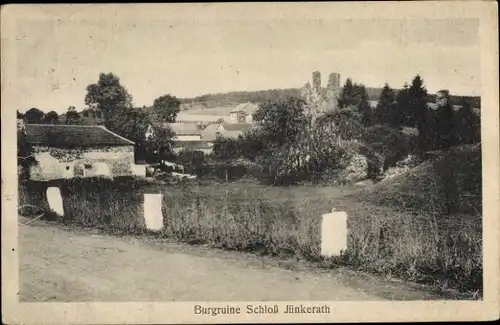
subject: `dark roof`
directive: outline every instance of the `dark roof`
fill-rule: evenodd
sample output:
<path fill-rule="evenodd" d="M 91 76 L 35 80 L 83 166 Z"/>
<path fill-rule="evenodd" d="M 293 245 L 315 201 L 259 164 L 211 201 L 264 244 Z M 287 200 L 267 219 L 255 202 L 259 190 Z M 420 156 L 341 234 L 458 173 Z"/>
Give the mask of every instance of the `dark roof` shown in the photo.
<path fill-rule="evenodd" d="M 222 123 L 222 126 L 224 130 L 229 131 L 234 131 L 247 132 L 251 130 L 252 128 L 252 124 L 246 123 Z"/>
<path fill-rule="evenodd" d="M 31 144 L 37 144 L 50 146 L 79 147 L 101 145 L 134 145 L 134 142 L 124 138 L 110 131 L 103 126 L 99 125 L 86 126 L 80 125 L 61 125 L 39 124 L 26 124 L 25 126 L 27 139 Z"/>

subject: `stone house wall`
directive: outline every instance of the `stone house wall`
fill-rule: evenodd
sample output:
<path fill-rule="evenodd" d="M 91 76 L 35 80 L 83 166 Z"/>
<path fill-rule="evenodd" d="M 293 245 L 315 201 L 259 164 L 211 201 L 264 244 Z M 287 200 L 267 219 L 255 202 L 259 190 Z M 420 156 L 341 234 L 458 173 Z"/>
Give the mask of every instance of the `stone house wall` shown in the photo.
<path fill-rule="evenodd" d="M 105 146 L 81 148 L 57 148 L 37 145 L 33 145 L 33 151 L 37 164 L 30 169 L 30 175 L 32 180 L 44 180 L 64 178 L 101 176 L 113 177 L 120 176 L 132 176 L 134 173 L 134 146 Z"/>

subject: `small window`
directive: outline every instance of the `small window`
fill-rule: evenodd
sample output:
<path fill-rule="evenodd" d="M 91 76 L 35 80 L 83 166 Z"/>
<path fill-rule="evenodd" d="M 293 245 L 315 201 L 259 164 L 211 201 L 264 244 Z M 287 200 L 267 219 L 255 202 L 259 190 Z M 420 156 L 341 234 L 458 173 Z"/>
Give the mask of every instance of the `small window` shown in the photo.
<path fill-rule="evenodd" d="M 84 168 L 87 169 L 92 169 L 92 165 L 90 164 L 84 164 Z"/>
<path fill-rule="evenodd" d="M 66 166 L 66 170 L 70 170 L 70 166 Z"/>

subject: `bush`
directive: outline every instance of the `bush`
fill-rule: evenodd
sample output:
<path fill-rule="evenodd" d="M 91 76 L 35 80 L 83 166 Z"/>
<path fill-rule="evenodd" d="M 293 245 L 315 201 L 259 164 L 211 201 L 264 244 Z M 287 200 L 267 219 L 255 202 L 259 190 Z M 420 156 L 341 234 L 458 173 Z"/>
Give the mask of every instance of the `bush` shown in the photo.
<path fill-rule="evenodd" d="M 383 158 L 383 169 L 384 171 L 393 166 L 399 161 L 415 150 L 415 140 L 416 136 L 410 135 L 406 135 L 402 132 L 396 129 L 383 125 L 376 125 L 367 129 L 363 136 L 363 142 L 370 146 L 375 152 Z"/>
<path fill-rule="evenodd" d="M 374 179 L 380 176 L 383 158 L 379 155 L 369 146 L 361 142 L 353 140 L 354 141 L 342 141 L 341 146 L 346 154 L 343 157 L 340 166 L 339 178 L 338 181 L 342 183 L 351 183 L 367 179 Z"/>
<path fill-rule="evenodd" d="M 196 176 L 202 178 L 209 178 L 221 180 L 234 181 L 245 177 L 260 178 L 262 174 L 262 169 L 260 165 L 251 161 L 243 159 L 233 159 L 235 160 L 221 161 L 214 161 L 205 163 L 196 167 L 195 172 Z"/>
<path fill-rule="evenodd" d="M 207 161 L 206 156 L 204 152 L 195 150 L 181 150 L 175 160 L 176 163 L 184 166 L 184 171 L 187 173 L 195 173 L 195 171 Z"/>

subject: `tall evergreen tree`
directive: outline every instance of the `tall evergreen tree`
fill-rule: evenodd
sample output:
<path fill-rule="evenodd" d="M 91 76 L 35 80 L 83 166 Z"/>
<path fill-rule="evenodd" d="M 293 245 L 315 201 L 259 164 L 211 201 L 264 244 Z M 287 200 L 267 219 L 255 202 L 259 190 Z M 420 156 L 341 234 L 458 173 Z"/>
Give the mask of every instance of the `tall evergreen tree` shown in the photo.
<path fill-rule="evenodd" d="M 386 82 L 380 96 L 374 113 L 376 122 L 383 125 L 392 125 L 393 123 L 391 116 L 395 99 L 395 93 Z"/>
<path fill-rule="evenodd" d="M 415 127 L 414 118 L 411 109 L 409 91 L 409 86 L 406 82 L 400 91 L 397 92 L 396 99 L 396 107 L 393 109 L 391 118 L 393 125 Z"/>
<path fill-rule="evenodd" d="M 355 89 L 351 79 L 349 78 L 348 78 L 345 83 L 343 87 L 341 96 L 338 100 L 338 107 L 340 108 L 344 108 L 355 103 Z"/>
<path fill-rule="evenodd" d="M 368 126 L 372 125 L 374 117 L 373 116 L 373 112 L 368 100 L 368 95 L 365 86 L 361 84 L 354 84 L 354 96 L 355 104 L 357 109 L 361 115 L 363 125 Z"/>
<path fill-rule="evenodd" d="M 429 133 L 428 124 L 429 120 L 428 115 L 428 110 L 426 102 L 427 91 L 424 85 L 423 79 L 418 75 L 412 80 L 412 83 L 408 90 L 410 108 L 412 113 L 411 112 L 410 118 L 414 116 L 415 121 L 417 128 L 419 132 L 418 139 L 418 145 L 421 152 L 427 151 L 428 147 Z"/>

